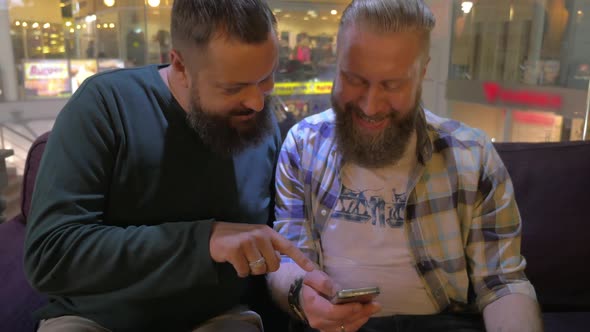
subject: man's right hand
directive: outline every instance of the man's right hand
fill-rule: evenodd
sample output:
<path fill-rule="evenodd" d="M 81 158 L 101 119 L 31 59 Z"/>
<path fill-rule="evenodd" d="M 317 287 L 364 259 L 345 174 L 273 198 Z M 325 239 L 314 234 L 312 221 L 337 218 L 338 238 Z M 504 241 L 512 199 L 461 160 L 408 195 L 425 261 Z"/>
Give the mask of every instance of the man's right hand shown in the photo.
<path fill-rule="evenodd" d="M 259 275 L 278 270 L 280 263 L 280 254 L 288 255 L 298 265 L 306 271 L 312 271 L 316 266 L 306 256 L 289 241 L 268 226 L 264 225 L 218 222 L 213 222 L 209 246 L 211 256 L 214 261 L 220 263 L 228 262 L 234 267 L 240 277 L 245 277 L 249 275 Z"/>
<path fill-rule="evenodd" d="M 369 319 L 372 315 L 378 312 L 381 308 L 379 304 L 375 302 L 371 302 L 366 304 L 357 303 L 337 304 L 332 304 L 329 299 L 333 297 L 337 291 L 337 287 L 328 275 L 319 270 L 315 270 L 306 274 L 304 278 L 300 302 L 310 326 L 323 332 L 330 332 L 339 331 L 354 332 L 361 328 Z"/>

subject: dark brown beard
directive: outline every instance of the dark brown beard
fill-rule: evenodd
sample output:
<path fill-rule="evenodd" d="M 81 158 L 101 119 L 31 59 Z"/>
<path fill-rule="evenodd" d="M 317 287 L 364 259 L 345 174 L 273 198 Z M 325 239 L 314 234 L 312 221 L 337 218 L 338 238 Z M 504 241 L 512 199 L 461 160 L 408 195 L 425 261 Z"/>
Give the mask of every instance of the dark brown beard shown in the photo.
<path fill-rule="evenodd" d="M 231 125 L 231 117 L 237 115 L 245 115 L 255 111 L 246 109 L 236 110 L 231 111 L 227 114 L 220 115 L 202 108 L 197 100 L 191 104 L 191 108 L 187 115 L 187 120 L 189 124 L 196 132 L 204 143 L 214 152 L 225 157 L 229 157 L 238 154 L 248 148 L 259 144 L 268 136 L 272 133 L 273 129 L 271 114 L 271 97 L 266 97 L 263 110 L 257 113 L 252 121 L 252 125 L 246 128 L 237 128 Z"/>
<path fill-rule="evenodd" d="M 362 110 L 356 105 L 351 102 L 345 104 L 344 108 L 340 107 L 333 95 L 332 98 L 332 105 L 336 118 L 336 139 L 338 144 L 338 148 L 342 154 L 345 161 L 353 162 L 361 166 L 371 168 L 381 167 L 394 164 L 402 158 L 408 146 L 412 134 L 415 129 L 416 120 L 420 107 L 420 94 L 418 94 L 415 105 L 412 111 L 403 118 L 400 118 L 398 111 L 391 110 L 388 116 L 390 119 L 388 126 L 375 135 L 368 135 L 361 130 L 355 125 L 353 117 L 355 113 L 362 114 Z"/>

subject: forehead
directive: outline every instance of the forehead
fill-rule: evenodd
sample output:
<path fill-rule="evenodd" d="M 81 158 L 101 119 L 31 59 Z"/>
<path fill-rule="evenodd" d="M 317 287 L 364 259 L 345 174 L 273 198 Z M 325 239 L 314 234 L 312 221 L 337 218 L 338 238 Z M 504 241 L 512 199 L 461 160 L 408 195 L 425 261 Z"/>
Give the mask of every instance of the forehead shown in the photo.
<path fill-rule="evenodd" d="M 424 42 L 420 33 L 415 31 L 399 32 L 391 32 L 383 33 L 357 25 L 353 25 L 345 27 L 339 39 L 340 46 L 338 52 L 339 59 L 342 69 L 346 70 L 359 71 L 358 74 L 364 73 L 368 76 L 381 74 L 400 75 L 406 74 L 418 64 L 423 52 Z"/>
<path fill-rule="evenodd" d="M 267 40 L 261 43 L 251 44 L 223 37 L 218 37 L 211 40 L 199 65 L 198 71 L 207 73 L 215 76 L 216 81 L 254 82 L 269 74 L 273 69 L 278 59 L 278 39 L 273 33 L 269 33 Z"/>

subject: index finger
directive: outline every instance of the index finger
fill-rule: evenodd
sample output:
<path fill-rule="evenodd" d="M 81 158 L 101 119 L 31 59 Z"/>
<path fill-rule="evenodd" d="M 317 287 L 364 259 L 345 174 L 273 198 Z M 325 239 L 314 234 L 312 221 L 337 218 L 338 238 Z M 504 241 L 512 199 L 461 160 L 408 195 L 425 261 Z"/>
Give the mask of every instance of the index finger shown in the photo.
<path fill-rule="evenodd" d="M 272 231 L 271 240 L 272 244 L 275 249 L 282 254 L 286 255 L 291 258 L 294 262 L 307 272 L 312 272 L 315 268 L 315 264 L 308 258 L 296 247 L 290 241 L 286 239 L 282 236 L 274 231 Z"/>

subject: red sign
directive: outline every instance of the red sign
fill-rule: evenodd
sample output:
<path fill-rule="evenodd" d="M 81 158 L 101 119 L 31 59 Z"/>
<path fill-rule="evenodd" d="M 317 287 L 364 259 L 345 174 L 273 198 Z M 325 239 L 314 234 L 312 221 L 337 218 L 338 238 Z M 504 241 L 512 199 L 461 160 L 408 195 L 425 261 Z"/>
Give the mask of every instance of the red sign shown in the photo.
<path fill-rule="evenodd" d="M 560 95 L 542 92 L 523 90 L 512 90 L 503 88 L 500 84 L 492 82 L 485 82 L 483 86 L 487 101 L 490 103 L 504 102 L 504 103 L 525 105 L 533 107 L 540 107 L 558 109 L 562 107 L 563 101 Z"/>

